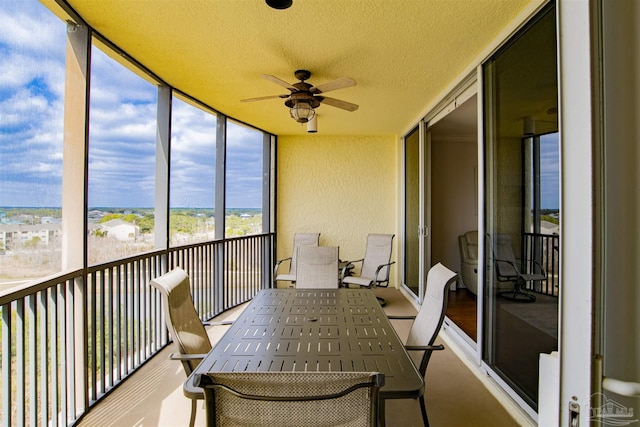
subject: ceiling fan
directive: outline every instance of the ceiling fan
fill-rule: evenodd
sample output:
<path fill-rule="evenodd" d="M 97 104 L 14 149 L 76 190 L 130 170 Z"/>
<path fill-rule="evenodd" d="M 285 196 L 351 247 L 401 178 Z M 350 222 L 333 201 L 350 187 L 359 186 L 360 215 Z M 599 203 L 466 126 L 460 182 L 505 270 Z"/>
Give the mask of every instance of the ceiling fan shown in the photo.
<path fill-rule="evenodd" d="M 305 82 L 311 77 L 311 72 L 304 70 L 297 70 L 294 74 L 300 82 L 292 84 L 271 75 L 262 75 L 262 77 L 287 89 L 292 93 L 288 94 L 276 95 L 244 99 L 240 102 L 249 102 L 277 98 L 287 99 L 284 103 L 290 110 L 291 117 L 299 123 L 306 123 L 313 119 L 315 115 L 315 110 L 321 103 L 348 111 L 356 111 L 359 106 L 352 103 L 319 95 L 329 91 L 355 86 L 356 82 L 352 79 L 348 77 L 344 77 L 316 86 Z"/>

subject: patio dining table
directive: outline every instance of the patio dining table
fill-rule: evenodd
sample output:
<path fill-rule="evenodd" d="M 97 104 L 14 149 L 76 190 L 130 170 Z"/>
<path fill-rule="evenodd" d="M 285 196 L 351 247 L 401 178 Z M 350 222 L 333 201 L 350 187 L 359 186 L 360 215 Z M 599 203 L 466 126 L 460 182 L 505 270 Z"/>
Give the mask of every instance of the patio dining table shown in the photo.
<path fill-rule="evenodd" d="M 396 398 L 418 398 L 424 393 L 424 381 L 409 357 L 403 345 L 372 291 L 367 289 L 266 289 L 259 292 L 185 382 L 184 393 L 189 397 L 202 391 L 193 385 L 194 376 L 199 373 L 215 372 L 268 371 L 351 371 L 380 372 L 385 375 L 385 385 L 380 389 L 381 405 L 381 423 L 384 423 L 384 400 Z"/>

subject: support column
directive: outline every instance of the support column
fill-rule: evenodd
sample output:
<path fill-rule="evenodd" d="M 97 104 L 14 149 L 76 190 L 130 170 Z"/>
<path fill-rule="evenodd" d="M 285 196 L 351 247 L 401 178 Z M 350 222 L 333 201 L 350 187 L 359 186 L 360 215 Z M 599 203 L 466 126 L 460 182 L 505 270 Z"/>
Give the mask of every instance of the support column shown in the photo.
<path fill-rule="evenodd" d="M 67 27 L 65 88 L 64 105 L 64 129 L 62 195 L 62 270 L 85 269 L 87 264 L 87 243 L 88 221 L 87 215 L 88 183 L 88 140 L 91 37 L 90 31 L 87 27 L 69 23 Z M 76 349 L 68 371 L 75 379 L 75 413 L 83 413 L 88 406 L 87 343 L 85 282 L 83 273 L 74 283 L 74 318 L 73 331 Z"/>
<path fill-rule="evenodd" d="M 225 235 L 226 185 L 226 134 L 227 122 L 225 116 L 219 114 L 216 121 L 217 125 L 216 146 L 216 164 L 215 187 L 215 239 L 223 239 Z"/>
<path fill-rule="evenodd" d="M 86 237 L 88 225 L 87 215 L 88 149 L 89 90 L 90 72 L 89 67 L 91 50 L 89 28 L 70 23 L 67 27 L 65 92 L 64 99 L 64 133 L 63 156 L 62 201 L 62 270 L 83 268 L 86 264 Z"/>
<path fill-rule="evenodd" d="M 155 193 L 154 234 L 155 250 L 164 249 L 169 248 L 169 199 L 170 177 L 170 146 L 171 124 L 172 89 L 165 85 L 159 85 L 158 90 L 157 123 L 156 144 Z M 163 271 L 169 268 L 167 265 L 163 265 Z"/>

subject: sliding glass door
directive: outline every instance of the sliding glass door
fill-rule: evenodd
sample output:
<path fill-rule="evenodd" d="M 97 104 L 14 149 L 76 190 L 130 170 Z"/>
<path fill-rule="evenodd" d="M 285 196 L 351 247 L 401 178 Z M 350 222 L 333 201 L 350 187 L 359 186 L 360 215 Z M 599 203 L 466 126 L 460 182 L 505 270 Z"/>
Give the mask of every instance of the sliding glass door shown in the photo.
<path fill-rule="evenodd" d="M 485 143 L 484 147 L 485 241 L 485 278 L 483 359 L 533 410 L 537 410 L 538 384 L 538 363 L 540 353 L 549 353 L 558 349 L 558 295 L 557 270 L 559 251 L 559 180 L 558 99 L 555 7 L 546 8 L 483 66 L 484 82 Z"/>
<path fill-rule="evenodd" d="M 405 188 L 404 195 L 404 237 L 403 242 L 404 258 L 403 283 L 416 297 L 420 298 L 420 265 L 421 255 L 420 244 L 421 236 L 419 232 L 422 223 L 421 218 L 421 178 L 420 171 L 421 167 L 420 156 L 421 151 L 420 146 L 419 127 L 415 127 L 405 138 L 404 145 L 404 184 Z"/>

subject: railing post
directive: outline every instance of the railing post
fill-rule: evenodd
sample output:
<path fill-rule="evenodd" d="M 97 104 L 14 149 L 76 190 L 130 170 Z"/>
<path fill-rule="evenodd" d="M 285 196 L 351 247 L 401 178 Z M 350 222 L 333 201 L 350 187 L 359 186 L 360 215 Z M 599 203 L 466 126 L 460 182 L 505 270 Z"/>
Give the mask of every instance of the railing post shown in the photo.
<path fill-rule="evenodd" d="M 87 301 L 85 287 L 85 276 L 74 278 L 74 302 L 73 306 L 74 310 L 74 341 L 75 345 L 73 354 L 74 362 L 73 366 L 75 381 L 75 403 L 76 413 L 73 415 L 77 416 L 85 412 L 89 405 L 88 394 L 89 381 L 88 374 L 88 348 L 87 344 L 88 340 L 87 319 Z"/>
<path fill-rule="evenodd" d="M 12 424 L 12 407 L 11 402 L 12 390 L 11 359 L 12 336 L 11 332 L 12 328 L 11 315 L 11 303 L 7 303 L 2 306 L 2 393 L 2 408 L 4 408 L 2 412 L 2 423 L 3 427 L 10 427 Z"/>

